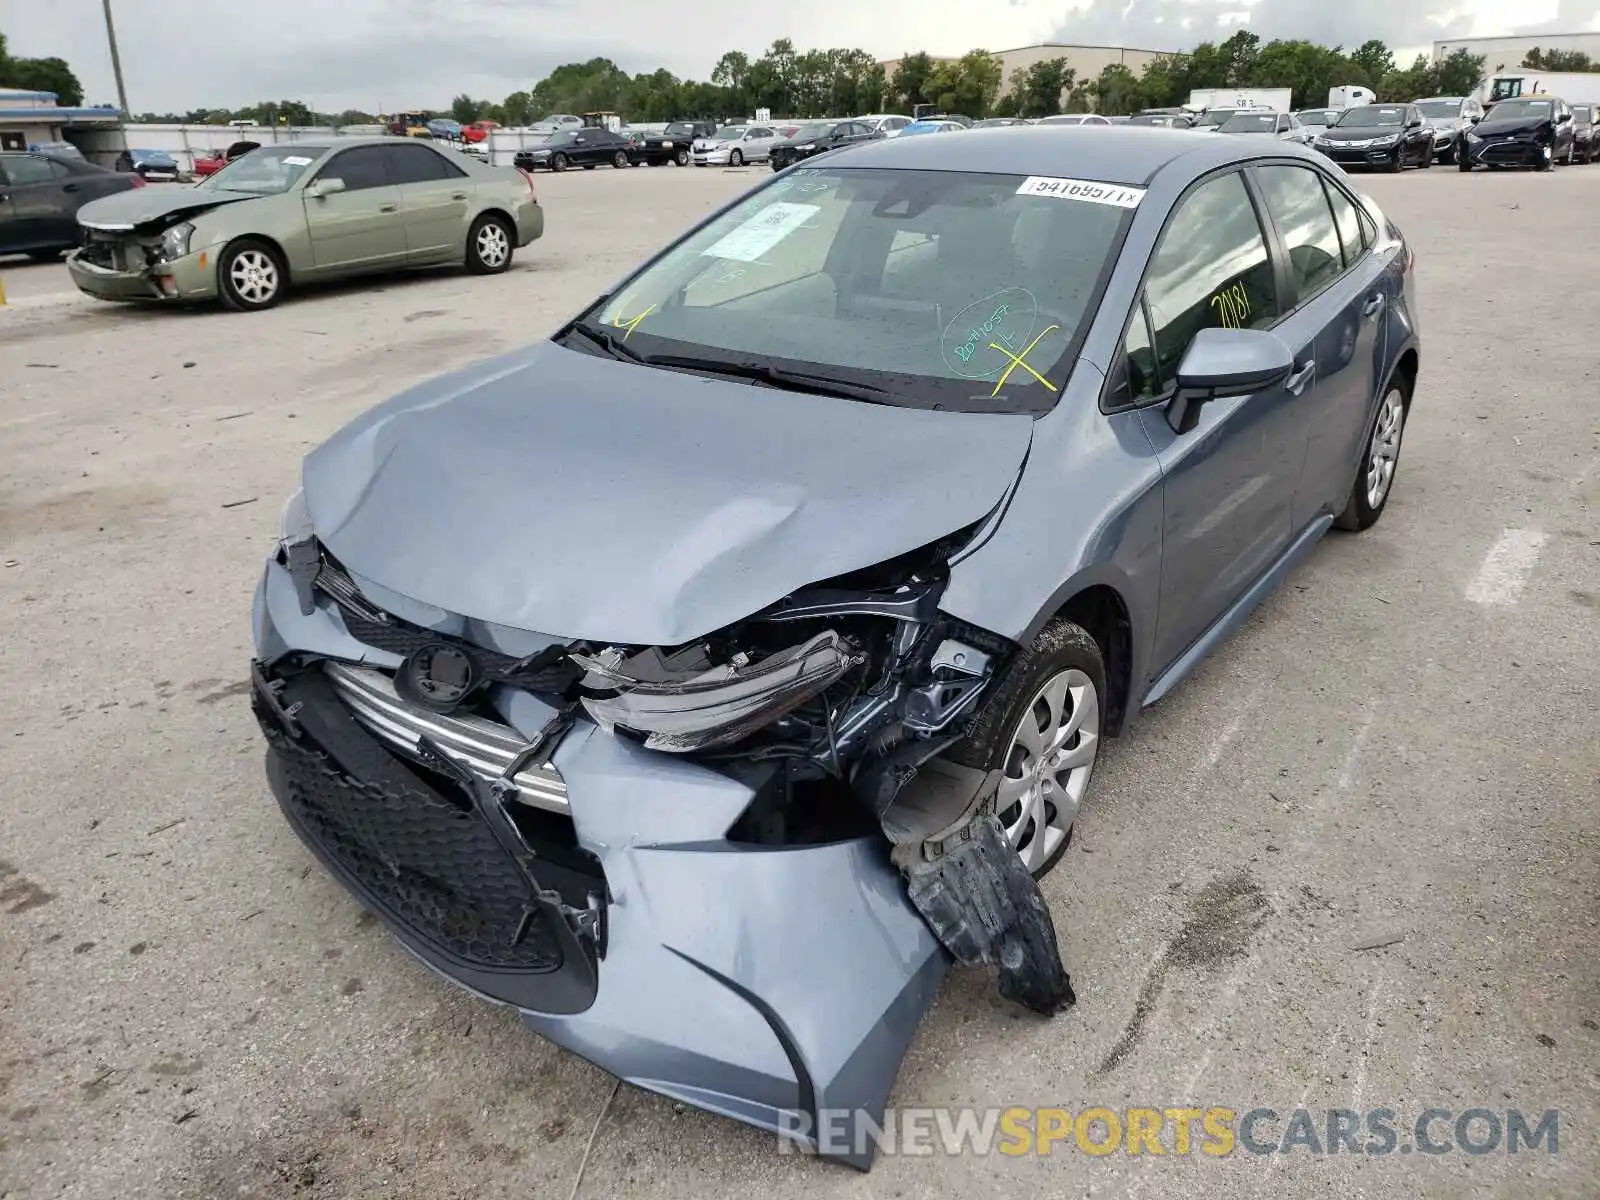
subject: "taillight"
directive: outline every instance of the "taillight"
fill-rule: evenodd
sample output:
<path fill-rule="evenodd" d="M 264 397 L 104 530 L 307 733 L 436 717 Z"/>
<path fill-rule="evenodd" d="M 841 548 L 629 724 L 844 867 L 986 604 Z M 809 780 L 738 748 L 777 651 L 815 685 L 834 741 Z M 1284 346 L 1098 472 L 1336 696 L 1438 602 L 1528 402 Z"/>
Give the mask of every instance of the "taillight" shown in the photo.
<path fill-rule="evenodd" d="M 131 186 L 135 188 L 143 187 L 147 185 L 147 180 L 141 175 L 137 173 L 132 173 L 130 177 Z"/>
<path fill-rule="evenodd" d="M 537 190 L 532 172 L 522 167 L 515 168 L 521 173 L 528 187 L 531 196 L 537 203 Z"/>

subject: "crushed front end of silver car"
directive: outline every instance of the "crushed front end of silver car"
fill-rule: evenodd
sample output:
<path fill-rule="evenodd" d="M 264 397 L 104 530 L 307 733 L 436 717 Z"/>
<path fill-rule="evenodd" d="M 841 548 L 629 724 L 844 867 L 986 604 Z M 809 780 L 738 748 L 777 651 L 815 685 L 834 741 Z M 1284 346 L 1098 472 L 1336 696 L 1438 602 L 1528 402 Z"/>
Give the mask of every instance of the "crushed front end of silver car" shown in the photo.
<path fill-rule="evenodd" d="M 816 431 L 844 488 L 861 473 L 841 444 L 876 462 L 911 515 L 889 533 L 850 519 L 825 472 L 814 471 L 803 497 L 762 463 L 758 433 L 729 457 L 750 473 L 727 483 L 743 509 L 683 475 L 661 485 L 654 508 L 624 510 L 608 482 L 609 429 L 631 423 L 652 448 L 673 437 L 672 415 L 640 401 L 625 423 L 597 403 L 564 423 L 571 463 L 554 483 L 567 507 L 521 494 L 519 508 L 476 509 L 482 557 L 464 550 L 458 522 L 422 484 L 441 462 L 470 461 L 478 475 L 438 474 L 468 493 L 501 467 L 444 430 L 475 425 L 469 411 L 433 426 L 446 405 L 491 404 L 495 429 L 520 418 L 520 396 L 484 401 L 505 365 L 460 382 L 454 401 L 423 394 L 380 408 L 311 457 L 255 596 L 254 707 L 268 744 L 268 781 L 290 824 L 322 862 L 422 963 L 485 998 L 516 1007 L 527 1026 L 634 1084 L 792 1137 L 814 1128 L 819 1110 L 856 1109 L 878 1122 L 905 1051 L 950 962 L 994 965 L 1002 994 L 1046 1015 L 1073 1002 L 1046 904 L 994 813 L 1001 772 L 964 768 L 948 757 L 1017 647 L 939 609 L 951 566 L 990 535 L 1020 477 L 1032 426 L 930 413 L 879 426 L 884 410 L 838 402 L 840 429 Z M 933 479 L 914 494 L 919 461 L 962 447 L 980 507 Z M 669 636 L 815 569 L 826 577 L 782 589 L 709 632 Z M 545 350 L 546 368 L 612 372 L 614 364 Z M 608 627 L 669 634 L 653 641 L 579 635 Z M 896 536 L 950 530 L 885 556 Z M 830 553 L 873 564 L 830 573 Z M 594 545 L 584 569 L 555 572 Z M 844 1160 L 867 1168 L 872 1147 Z M 507 449 L 507 479 L 524 464 Z"/>

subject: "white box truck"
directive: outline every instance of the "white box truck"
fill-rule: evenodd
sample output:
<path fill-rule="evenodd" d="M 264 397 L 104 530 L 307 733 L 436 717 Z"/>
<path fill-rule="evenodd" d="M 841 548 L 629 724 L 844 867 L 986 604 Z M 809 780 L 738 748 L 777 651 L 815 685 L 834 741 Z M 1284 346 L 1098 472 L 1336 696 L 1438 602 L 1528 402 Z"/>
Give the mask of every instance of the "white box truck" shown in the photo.
<path fill-rule="evenodd" d="M 1292 90 L 1288 88 L 1212 88 L 1192 90 L 1187 107 L 1191 109 L 1209 110 L 1220 109 L 1266 109 L 1276 112 L 1289 112 L 1292 107 Z"/>
<path fill-rule="evenodd" d="M 1342 109 L 1376 103 L 1375 93 L 1371 89 L 1357 85 L 1342 85 L 1331 88 L 1328 95 L 1328 108 Z"/>
<path fill-rule="evenodd" d="M 1520 70 L 1497 73 L 1488 77 L 1474 97 L 1486 104 L 1492 104 L 1501 100 L 1520 98 L 1538 93 L 1557 96 L 1570 104 L 1600 104 L 1600 73 L 1544 72 L 1525 68 Z"/>

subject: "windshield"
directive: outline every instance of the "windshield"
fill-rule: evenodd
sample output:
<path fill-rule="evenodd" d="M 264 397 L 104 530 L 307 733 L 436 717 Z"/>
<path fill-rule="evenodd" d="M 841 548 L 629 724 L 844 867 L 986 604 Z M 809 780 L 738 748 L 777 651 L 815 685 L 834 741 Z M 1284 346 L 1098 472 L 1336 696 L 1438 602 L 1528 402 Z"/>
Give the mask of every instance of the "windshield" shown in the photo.
<path fill-rule="evenodd" d="M 664 131 L 665 135 L 687 136 L 693 134 L 693 127 L 690 122 L 683 121 L 669 123 Z"/>
<path fill-rule="evenodd" d="M 791 135 L 793 140 L 802 141 L 829 136 L 835 127 L 833 123 L 813 123 L 801 127 Z"/>
<path fill-rule="evenodd" d="M 259 148 L 234 159 L 198 186 L 206 188 L 263 195 L 283 193 L 290 189 L 316 160 L 325 152 L 326 147 L 285 145 Z"/>
<path fill-rule="evenodd" d="M 1593 119 L 1592 110 L 1589 105 L 1572 105 L 1573 120 L 1575 124 L 1585 125 L 1591 124 Z"/>
<path fill-rule="evenodd" d="M 1276 115 L 1271 113 L 1237 113 L 1219 127 L 1222 132 L 1239 133 L 1275 132 L 1277 125 Z"/>
<path fill-rule="evenodd" d="M 1460 117 L 1462 105 L 1459 100 L 1431 100 L 1418 102 L 1416 106 L 1425 118 L 1434 119 L 1455 119 Z"/>
<path fill-rule="evenodd" d="M 1492 102 L 1517 97 L 1522 94 L 1524 81 L 1523 77 L 1495 78 L 1488 99 Z"/>
<path fill-rule="evenodd" d="M 1546 120 L 1550 118 L 1553 110 L 1551 102 L 1530 100 L 1507 100 L 1495 105 L 1488 118 L 1494 120 Z"/>
<path fill-rule="evenodd" d="M 1403 127 L 1405 118 L 1405 110 L 1403 106 L 1382 106 L 1372 105 L 1348 109 L 1335 124 L 1341 128 L 1352 128 Z"/>
<path fill-rule="evenodd" d="M 1056 124 L 1071 125 L 1082 124 L 1084 119 L 1081 115 L 1061 115 L 1042 118 L 1039 123 L 1042 124 Z"/>
<path fill-rule="evenodd" d="M 1196 123 L 1196 128 L 1213 128 L 1222 125 L 1234 115 L 1237 110 L 1231 109 L 1215 109 L 1207 112 L 1200 117 Z"/>
<path fill-rule="evenodd" d="M 1331 124 L 1338 114 L 1323 110 L 1315 110 L 1311 111 L 1305 111 L 1298 114 L 1300 122 L 1304 125 L 1310 125 L 1325 126 Z"/>
<path fill-rule="evenodd" d="M 730 126 L 717 131 L 713 136 L 714 140 L 723 141 L 739 140 L 746 131 L 747 127 L 739 126 Z"/>
<path fill-rule="evenodd" d="M 1138 189 L 1001 175 L 834 167 L 799 169 L 775 180 L 665 253 L 585 315 L 586 328 L 607 328 L 633 352 L 727 364 L 765 364 L 885 391 L 886 403 L 976 411 L 1045 411 L 1054 403 L 1080 330 L 1091 319 L 1096 290 L 1108 258 L 1142 193 Z"/>

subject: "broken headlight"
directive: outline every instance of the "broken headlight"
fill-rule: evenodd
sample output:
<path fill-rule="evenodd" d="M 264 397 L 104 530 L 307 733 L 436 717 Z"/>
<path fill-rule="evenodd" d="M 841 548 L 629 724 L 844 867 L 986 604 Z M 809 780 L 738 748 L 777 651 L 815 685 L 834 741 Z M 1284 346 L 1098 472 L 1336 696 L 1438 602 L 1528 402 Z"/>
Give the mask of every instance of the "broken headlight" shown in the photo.
<path fill-rule="evenodd" d="M 294 492 L 285 503 L 280 515 L 279 532 L 280 539 L 285 542 L 296 542 L 306 540 L 313 532 L 303 486 Z"/>
<path fill-rule="evenodd" d="M 182 222 L 168 228 L 162 233 L 160 243 L 160 258 L 165 261 L 172 261 L 185 256 L 189 253 L 191 238 L 195 229 L 192 223 Z"/>
<path fill-rule="evenodd" d="M 629 655 L 615 647 L 596 654 L 570 654 L 571 660 L 586 671 L 582 704 L 602 728 L 642 735 L 646 748 L 683 754 L 734 743 L 796 709 L 866 659 L 852 643 L 830 628 L 807 641 L 753 662 L 742 652 L 723 665 L 711 665 L 696 647 L 667 658 L 656 648 Z"/>

